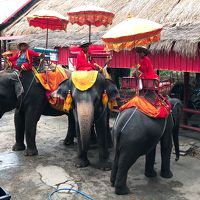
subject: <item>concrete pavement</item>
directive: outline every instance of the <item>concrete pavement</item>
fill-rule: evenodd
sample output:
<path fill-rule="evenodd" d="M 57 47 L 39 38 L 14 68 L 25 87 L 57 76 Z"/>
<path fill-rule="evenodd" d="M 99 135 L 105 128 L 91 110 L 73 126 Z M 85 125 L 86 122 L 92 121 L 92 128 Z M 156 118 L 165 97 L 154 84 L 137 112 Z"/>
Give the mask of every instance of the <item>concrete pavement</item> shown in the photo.
<path fill-rule="evenodd" d="M 114 188 L 111 187 L 109 182 L 110 172 L 104 172 L 94 168 L 96 162 L 98 157 L 97 150 L 92 148 L 89 152 L 89 155 L 92 165 L 86 168 L 78 169 L 73 166 L 73 161 L 76 155 L 76 146 L 67 148 L 63 145 L 61 140 L 64 139 L 67 129 L 67 120 L 65 116 L 59 117 L 41 117 L 38 125 L 37 134 L 37 146 L 39 151 L 39 155 L 34 157 L 24 157 L 22 152 L 12 152 L 11 148 L 14 143 L 14 135 L 13 112 L 9 112 L 0 121 L 0 185 L 11 193 L 13 200 L 43 200 L 48 199 L 48 194 L 56 188 L 68 187 L 81 190 L 97 200 L 196 200 L 200 199 L 200 160 L 194 157 L 188 156 L 181 157 L 178 162 L 174 162 L 174 154 L 172 157 L 172 170 L 175 176 L 170 179 L 164 179 L 159 176 L 155 178 L 149 179 L 144 176 L 144 157 L 140 158 L 131 169 L 128 176 L 128 185 L 132 193 L 125 196 L 118 196 L 114 194 Z M 56 195 L 54 199 L 85 199 L 73 193 L 63 193 L 59 195 Z M 181 143 L 193 142 L 200 146 L 200 141 L 184 137 L 180 137 Z M 159 147 L 156 159 L 156 169 L 159 175 L 160 165 Z M 113 157 L 113 153 L 111 150 L 111 160 Z M 114 122 L 111 119 L 111 124 Z"/>

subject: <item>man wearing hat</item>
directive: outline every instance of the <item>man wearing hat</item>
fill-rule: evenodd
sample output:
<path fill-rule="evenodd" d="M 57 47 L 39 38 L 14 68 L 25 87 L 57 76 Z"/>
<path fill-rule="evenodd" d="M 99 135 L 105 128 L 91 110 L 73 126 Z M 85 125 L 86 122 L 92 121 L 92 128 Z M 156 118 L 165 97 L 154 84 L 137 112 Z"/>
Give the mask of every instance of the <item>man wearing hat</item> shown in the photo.
<path fill-rule="evenodd" d="M 30 49 L 28 49 L 28 44 L 24 42 L 21 43 L 19 43 L 18 46 L 19 51 L 15 54 L 12 56 L 8 58 L 8 60 L 13 68 L 17 69 L 18 70 L 25 70 L 23 71 L 31 70 L 32 68 L 33 56 L 38 57 L 43 55 Z"/>
<path fill-rule="evenodd" d="M 76 70 L 82 71 L 86 71 L 95 70 L 99 69 L 99 65 L 89 60 L 88 53 L 88 49 L 91 44 L 92 43 L 87 42 L 85 42 L 81 45 L 80 46 L 81 50 L 79 54 L 77 56 L 77 61 Z"/>
<path fill-rule="evenodd" d="M 160 79 L 158 75 L 154 72 L 153 66 L 151 60 L 148 56 L 150 53 L 148 49 L 146 48 L 148 47 L 142 46 L 138 46 L 137 48 L 136 46 L 136 51 L 139 55 L 140 60 L 139 65 L 140 65 L 139 70 L 140 70 L 142 74 L 141 73 L 141 78 L 152 79 Z"/>

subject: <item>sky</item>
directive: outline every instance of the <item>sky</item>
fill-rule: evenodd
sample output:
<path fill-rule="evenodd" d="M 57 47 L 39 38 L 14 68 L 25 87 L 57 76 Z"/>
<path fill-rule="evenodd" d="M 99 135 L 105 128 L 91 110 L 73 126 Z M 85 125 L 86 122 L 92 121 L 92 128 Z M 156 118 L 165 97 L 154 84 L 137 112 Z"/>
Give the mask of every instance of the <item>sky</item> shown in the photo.
<path fill-rule="evenodd" d="M 23 5 L 30 0 L 0 0 L 0 9 L 1 7 L 0 16 L 0 24 L 10 16 Z"/>

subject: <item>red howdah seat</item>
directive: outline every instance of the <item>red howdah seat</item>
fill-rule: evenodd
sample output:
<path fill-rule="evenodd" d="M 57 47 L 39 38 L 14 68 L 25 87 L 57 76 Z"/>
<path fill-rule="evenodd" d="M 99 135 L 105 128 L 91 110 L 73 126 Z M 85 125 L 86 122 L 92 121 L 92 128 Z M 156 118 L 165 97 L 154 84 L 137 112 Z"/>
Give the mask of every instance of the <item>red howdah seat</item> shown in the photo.
<path fill-rule="evenodd" d="M 161 81 L 161 82 L 157 79 L 142 79 L 143 89 L 144 90 L 149 90 L 156 91 L 164 96 L 168 95 L 171 89 L 172 85 L 171 81 L 169 80 Z M 137 87 L 138 83 L 137 84 L 138 80 L 134 77 L 122 77 L 121 82 L 121 88 L 122 90 L 126 90 L 131 89 L 135 91 Z"/>

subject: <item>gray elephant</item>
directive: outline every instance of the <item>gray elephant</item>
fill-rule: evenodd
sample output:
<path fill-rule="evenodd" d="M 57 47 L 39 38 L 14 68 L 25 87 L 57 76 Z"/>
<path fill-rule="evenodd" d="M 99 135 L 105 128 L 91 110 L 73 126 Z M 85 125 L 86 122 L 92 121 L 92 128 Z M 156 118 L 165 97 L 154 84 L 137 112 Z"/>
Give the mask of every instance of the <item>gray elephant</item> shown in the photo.
<path fill-rule="evenodd" d="M 108 96 L 108 100 L 112 101 L 120 97 L 117 88 L 114 83 L 110 80 L 105 78 L 101 73 L 98 73 L 96 80 L 91 87 L 84 91 L 79 90 L 74 84 L 71 77 L 67 84 L 63 84 L 62 91 L 70 90 L 72 95 L 73 100 L 72 105 L 75 121 L 77 141 L 78 141 L 78 155 L 74 165 L 77 167 L 87 167 L 90 163 L 87 155 L 91 134 L 91 128 L 94 123 L 96 132 L 98 145 L 99 145 L 99 160 L 98 167 L 104 170 L 107 170 L 111 168 L 107 161 L 109 156 L 108 149 L 109 126 L 108 123 L 109 117 L 109 113 L 108 106 L 103 104 L 103 94 L 106 92 Z M 61 96 L 65 98 L 67 93 L 60 93 Z M 57 93 L 59 94 L 59 90 Z"/>
<path fill-rule="evenodd" d="M 146 155 L 145 174 L 148 177 L 154 177 L 157 175 L 154 169 L 156 146 L 160 140 L 161 144 L 161 171 L 160 175 L 165 178 L 169 178 L 173 176 L 173 175 L 170 169 L 170 160 L 172 148 L 172 135 L 173 135 L 176 152 L 176 161 L 179 157 L 178 130 L 179 132 L 179 121 L 181 113 L 181 102 L 177 99 L 169 99 L 172 106 L 172 113 L 165 119 L 159 119 L 151 118 L 147 116 L 135 108 L 130 108 L 123 111 L 119 114 L 117 118 L 113 127 L 113 133 L 115 140 L 115 156 L 110 180 L 112 185 L 115 187 L 115 193 L 121 195 L 129 193 L 129 190 L 126 183 L 127 179 L 127 173 L 130 168 L 136 161 L 141 155 Z"/>
<path fill-rule="evenodd" d="M 48 102 L 44 89 L 38 81 L 34 75 L 32 71 L 22 72 L 21 71 L 20 76 L 18 71 L 9 70 L 0 72 L 0 119 L 4 113 L 16 108 L 14 117 L 16 134 L 16 142 L 13 148 L 14 151 L 18 151 L 25 150 L 24 155 L 30 156 L 39 154 L 38 153 L 35 140 L 36 136 L 36 127 L 41 115 L 56 116 L 62 115 L 67 113 L 58 111 L 52 108 Z M 68 115 L 69 124 L 68 122 L 68 136 L 73 135 L 75 130 L 74 119 L 72 112 L 71 111 Z M 24 136 L 26 135 L 26 147 L 24 141 Z M 67 70 L 68 76 L 70 76 L 70 72 Z"/>

